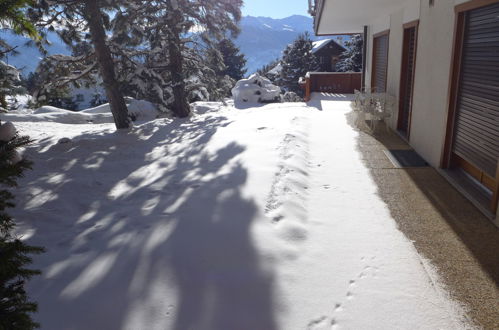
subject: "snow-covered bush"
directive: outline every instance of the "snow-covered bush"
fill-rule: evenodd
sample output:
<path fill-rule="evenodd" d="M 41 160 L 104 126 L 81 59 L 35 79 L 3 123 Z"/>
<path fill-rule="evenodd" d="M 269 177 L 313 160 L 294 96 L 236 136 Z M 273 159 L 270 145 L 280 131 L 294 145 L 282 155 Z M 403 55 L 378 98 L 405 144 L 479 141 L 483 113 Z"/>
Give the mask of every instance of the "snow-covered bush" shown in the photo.
<path fill-rule="evenodd" d="M 270 80 L 255 73 L 248 78 L 244 79 L 238 81 L 235 86 L 232 90 L 232 94 L 235 102 L 265 103 L 272 102 L 280 102 L 280 97 L 281 89 L 277 86 L 273 85 Z"/>
<path fill-rule="evenodd" d="M 0 124 L 0 141 L 7 142 L 14 138 L 16 135 L 17 131 L 13 123 L 9 122 L 4 122 L 6 123 Z"/>
<path fill-rule="evenodd" d="M 295 93 L 293 92 L 287 92 L 281 96 L 282 102 L 303 102 L 303 98 L 302 98 Z"/>

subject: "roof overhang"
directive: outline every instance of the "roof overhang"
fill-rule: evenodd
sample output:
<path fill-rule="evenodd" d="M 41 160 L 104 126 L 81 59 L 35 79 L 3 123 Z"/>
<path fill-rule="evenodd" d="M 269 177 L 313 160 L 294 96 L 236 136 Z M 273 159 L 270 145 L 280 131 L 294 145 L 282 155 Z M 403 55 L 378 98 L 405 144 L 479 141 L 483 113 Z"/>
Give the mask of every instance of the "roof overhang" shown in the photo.
<path fill-rule="evenodd" d="M 405 1 L 397 0 L 316 0 L 315 25 L 315 31 L 316 35 L 333 35 L 346 34 L 363 33 L 363 25 L 368 25 L 379 17 L 382 17 L 404 6 Z"/>

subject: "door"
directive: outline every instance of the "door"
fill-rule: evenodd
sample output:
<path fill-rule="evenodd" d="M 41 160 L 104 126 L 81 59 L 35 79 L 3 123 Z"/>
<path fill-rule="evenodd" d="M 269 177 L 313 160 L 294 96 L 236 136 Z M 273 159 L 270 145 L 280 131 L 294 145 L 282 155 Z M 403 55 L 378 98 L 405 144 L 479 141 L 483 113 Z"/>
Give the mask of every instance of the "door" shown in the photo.
<path fill-rule="evenodd" d="M 402 135 L 409 139 L 411 115 L 412 111 L 414 78 L 416 60 L 417 38 L 418 21 L 404 25 L 403 49 L 402 56 L 402 61 L 400 85 L 399 110 L 397 128 Z"/>
<path fill-rule="evenodd" d="M 389 30 L 375 35 L 373 39 L 373 58 L 372 62 L 373 66 L 372 74 L 371 85 L 374 91 L 379 92 L 385 92 L 386 90 L 388 59 L 389 33 Z"/>
<path fill-rule="evenodd" d="M 454 101 L 453 117 L 452 140 L 450 146 L 450 166 L 460 167 L 491 191 L 492 197 L 490 208 L 493 212 L 497 211 L 497 206 L 499 186 L 499 168 L 498 164 L 499 156 L 499 2 L 489 5 L 467 10 L 460 13 L 458 17 L 458 38 L 456 44 L 457 55 L 455 64 L 454 83 L 457 90 Z"/>

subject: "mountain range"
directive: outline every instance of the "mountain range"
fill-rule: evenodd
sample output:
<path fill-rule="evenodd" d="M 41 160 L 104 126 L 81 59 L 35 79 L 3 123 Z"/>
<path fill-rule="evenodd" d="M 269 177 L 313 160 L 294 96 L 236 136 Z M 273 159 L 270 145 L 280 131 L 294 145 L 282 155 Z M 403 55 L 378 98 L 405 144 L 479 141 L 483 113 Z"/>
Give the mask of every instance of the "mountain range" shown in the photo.
<path fill-rule="evenodd" d="M 7 30 L 0 30 L 0 38 L 6 41 L 10 46 L 15 47 L 18 54 L 14 55 L 9 55 L 2 59 L 5 62 L 21 70 L 24 75 L 29 73 L 35 71 L 38 64 L 42 60 L 42 55 L 29 39 L 15 34 Z M 70 49 L 66 46 L 55 32 L 49 32 L 47 35 L 47 39 L 51 45 L 46 46 L 46 49 L 49 55 L 58 54 L 70 54 Z"/>
<path fill-rule="evenodd" d="M 247 64 L 248 74 L 253 73 L 263 66 L 282 56 L 282 53 L 286 46 L 294 41 L 298 35 L 304 32 L 309 32 L 310 36 L 313 37 L 313 21 L 311 17 L 295 15 L 281 19 L 276 19 L 265 17 L 259 17 L 247 16 L 243 17 L 240 23 L 241 31 L 235 42 L 247 59 Z"/>
<path fill-rule="evenodd" d="M 322 39 L 314 37 L 313 30 L 313 18 L 299 15 L 294 15 L 289 17 L 281 19 L 276 19 L 265 17 L 259 17 L 247 16 L 243 17 L 240 23 L 241 32 L 235 42 L 247 59 L 247 74 L 253 73 L 263 66 L 278 58 L 280 58 L 285 47 L 296 39 L 298 35 L 304 32 L 309 32 L 313 40 Z M 0 32 L 0 37 L 13 46 L 18 46 L 19 55 L 15 56 L 9 56 L 6 61 L 10 64 L 22 69 L 24 74 L 34 71 L 42 56 L 35 47 L 30 47 L 25 45 L 28 39 L 13 34 L 4 30 Z M 52 45 L 47 48 L 49 54 L 70 54 L 69 50 L 55 33 L 49 33 L 48 38 Z"/>

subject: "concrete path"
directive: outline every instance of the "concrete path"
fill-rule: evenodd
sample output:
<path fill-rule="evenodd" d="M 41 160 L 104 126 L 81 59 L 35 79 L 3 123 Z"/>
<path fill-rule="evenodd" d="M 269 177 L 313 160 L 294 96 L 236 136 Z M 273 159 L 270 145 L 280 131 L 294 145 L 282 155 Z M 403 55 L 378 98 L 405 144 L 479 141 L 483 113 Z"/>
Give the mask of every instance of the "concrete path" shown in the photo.
<path fill-rule="evenodd" d="M 316 124 L 323 127 L 314 129 L 316 138 L 331 142 L 331 154 L 324 155 L 327 171 L 336 171 L 336 179 L 342 182 L 341 187 L 349 187 L 350 194 L 336 203 L 338 199 L 329 192 L 325 192 L 323 201 L 313 201 L 318 203 L 330 201 L 331 214 L 338 214 L 334 210 L 347 207 L 359 210 L 360 215 L 375 220 L 378 211 L 375 201 L 358 200 L 356 196 L 362 196 L 361 190 L 370 186 L 361 182 L 367 180 L 366 175 L 374 182 L 376 189 L 375 194 L 389 209 L 389 217 L 395 220 L 397 228 L 414 243 L 415 247 L 422 257 L 435 266 L 440 278 L 451 296 L 463 304 L 471 320 L 484 329 L 499 329 L 499 230 L 440 175 L 432 167 L 405 169 L 396 168 L 385 155 L 386 149 L 407 149 L 411 147 L 393 133 L 387 133 L 383 126 L 373 136 L 356 130 L 352 141 L 335 141 L 334 137 L 339 130 L 352 128 L 346 127 L 344 119 L 352 125 L 353 121 L 351 113 L 339 111 L 341 98 L 316 95 L 310 104 L 317 106 L 325 112 L 324 116 L 330 118 Z M 360 223 L 361 218 L 353 219 L 346 216 L 341 219 L 343 230 L 357 230 L 360 236 L 365 231 L 366 223 Z M 341 164 L 352 164 L 344 159 L 348 149 L 354 149 L 361 160 L 362 168 L 342 168 Z M 326 128 L 329 120 L 337 121 L 337 126 Z M 359 194 L 354 193 L 358 184 Z M 387 223 L 383 226 L 387 228 L 391 225 Z"/>

